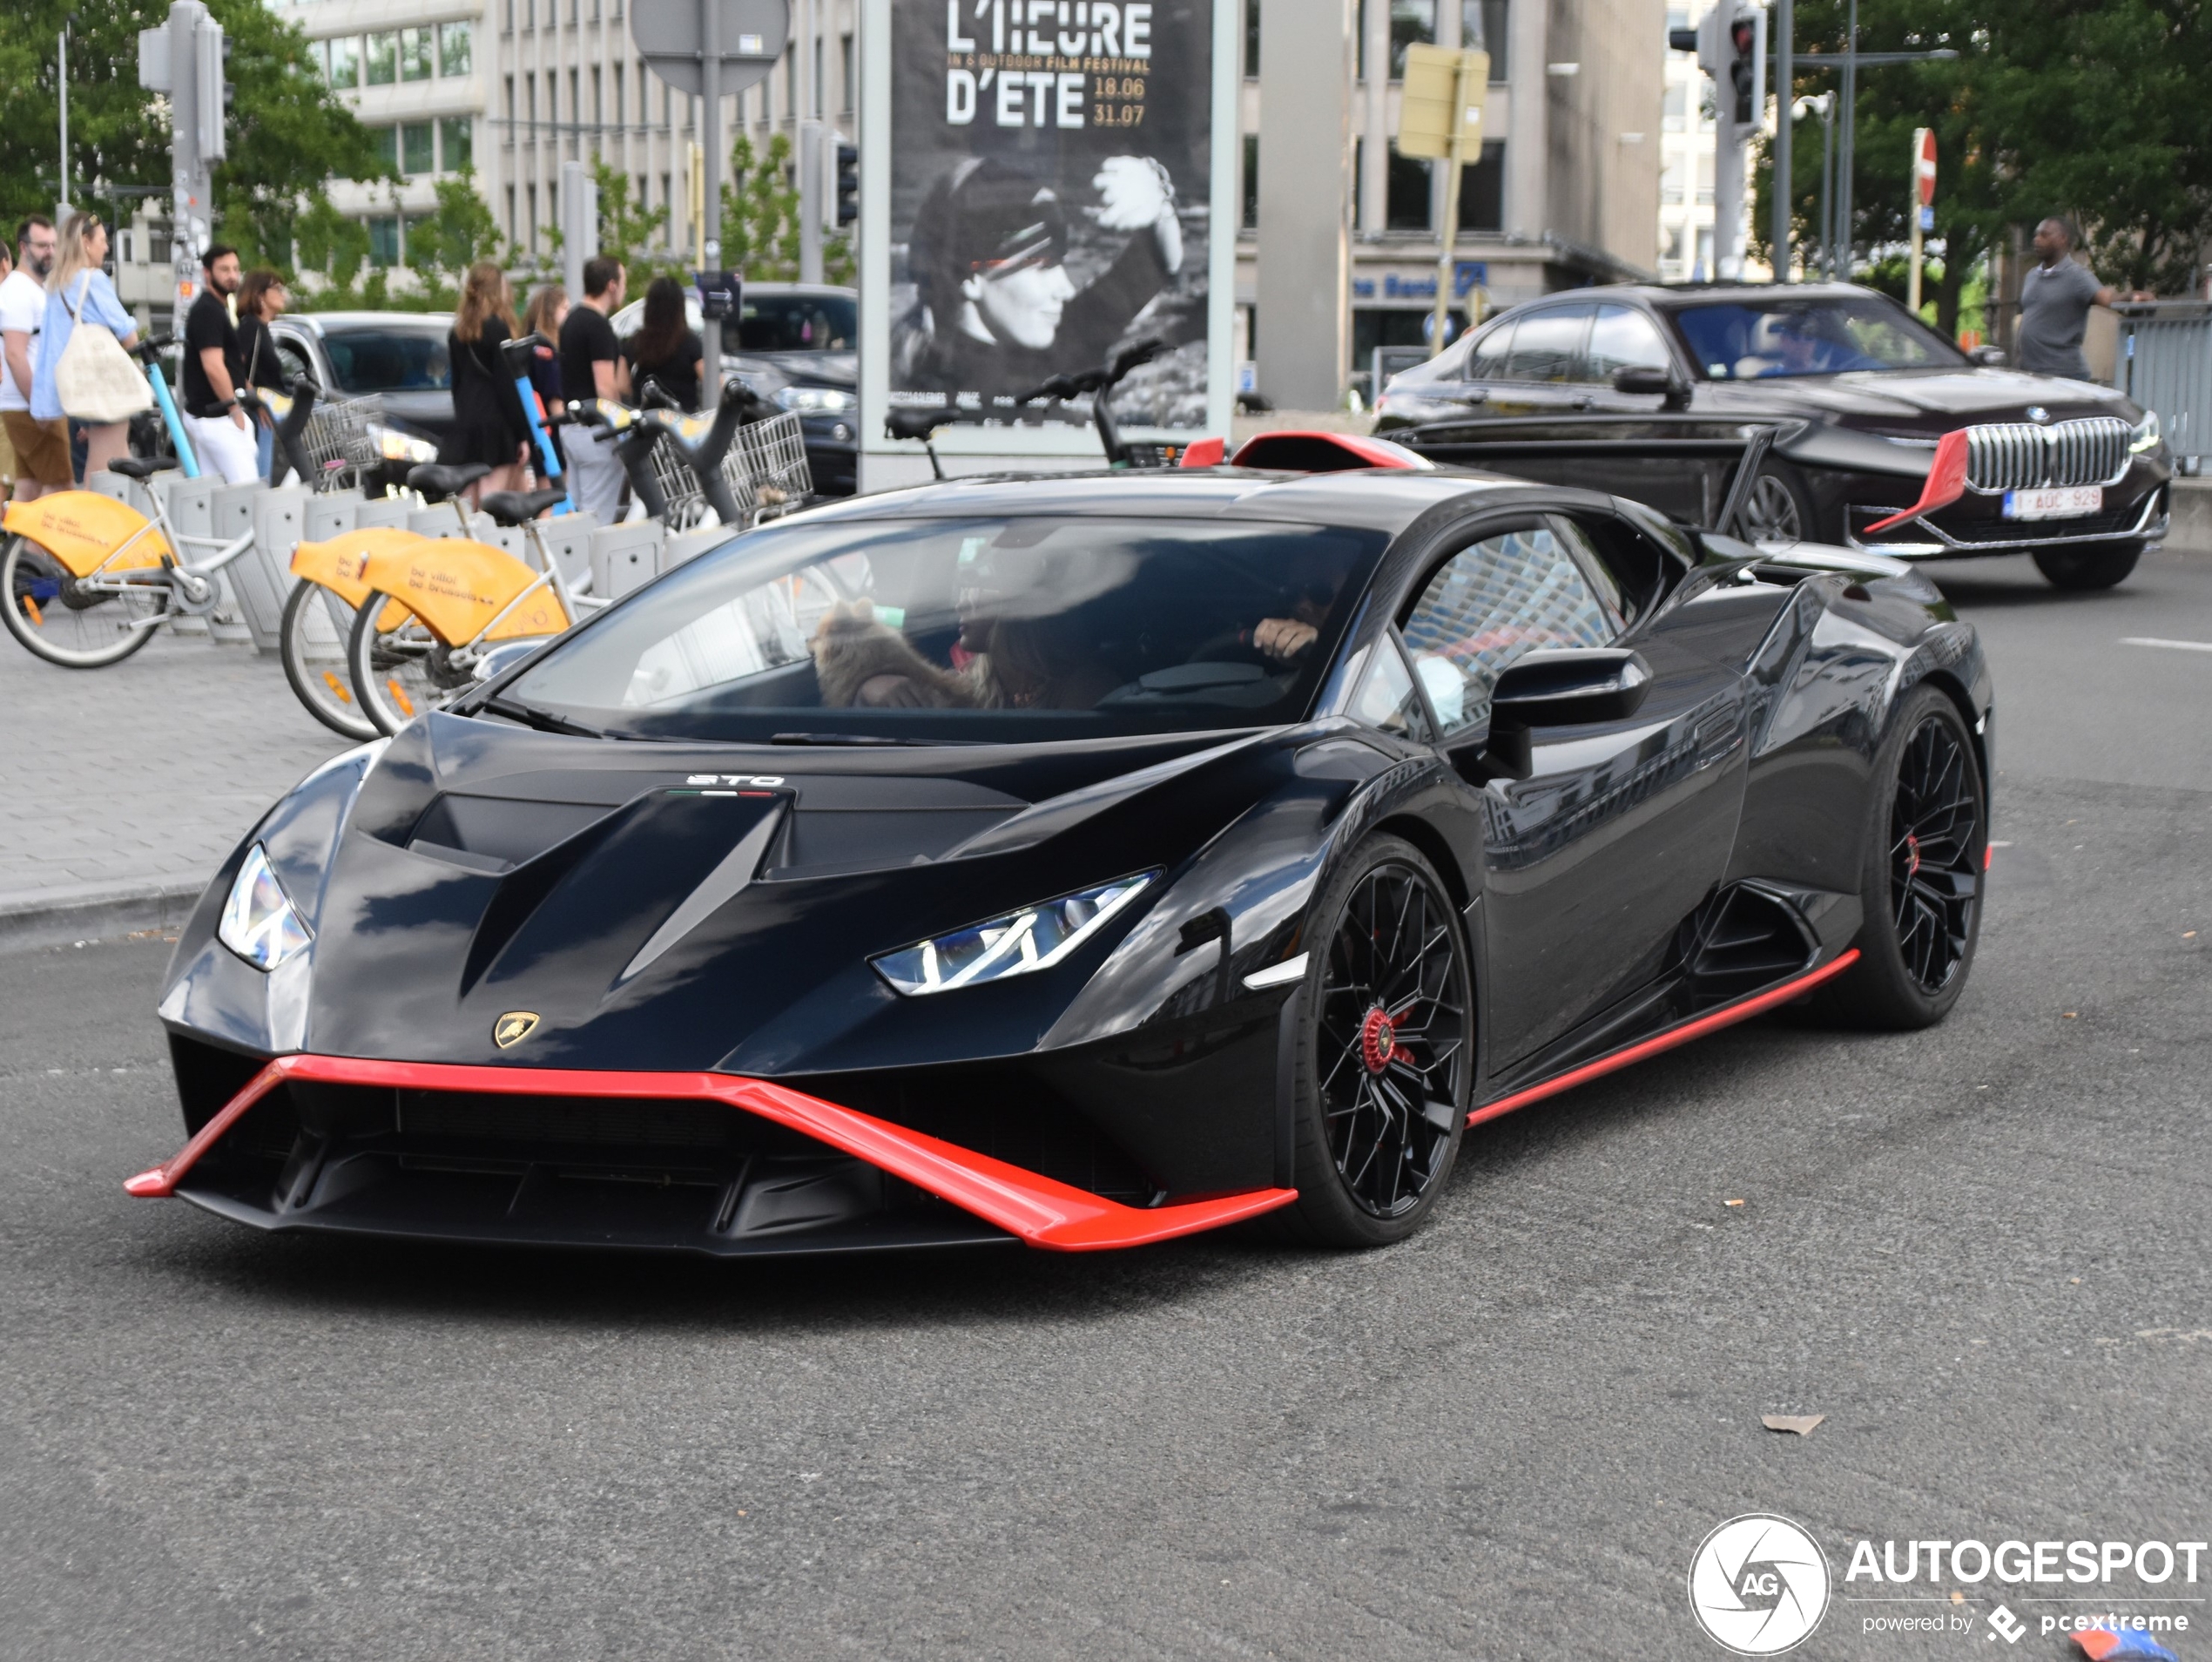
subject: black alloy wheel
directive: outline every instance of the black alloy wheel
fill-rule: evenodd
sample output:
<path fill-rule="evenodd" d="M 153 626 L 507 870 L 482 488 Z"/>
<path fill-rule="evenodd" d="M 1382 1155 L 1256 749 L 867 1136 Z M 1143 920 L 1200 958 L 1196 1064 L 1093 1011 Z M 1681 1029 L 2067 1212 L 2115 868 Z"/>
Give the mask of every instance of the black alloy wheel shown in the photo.
<path fill-rule="evenodd" d="M 1796 483 L 1777 471 L 1765 470 L 1754 479 L 1743 513 L 1743 530 L 1746 539 L 1754 543 L 1800 543 L 1809 537 L 1811 517 L 1810 506 Z"/>
<path fill-rule="evenodd" d="M 1851 970 L 1818 991 L 1812 1010 L 1856 1025 L 1898 1030 L 1923 1028 L 1943 1019 L 1964 990 L 1978 938 L 1987 845 L 1986 787 L 1970 734 L 1956 705 L 1939 690 L 1923 683 L 1901 699 L 1878 758 L 1859 890 L 1864 919 L 1856 942 L 1862 956 Z"/>
<path fill-rule="evenodd" d="M 1429 863 L 1410 843 L 1379 835 L 1363 845 L 1316 902 L 1298 1060 L 1297 1173 L 1300 1201 L 1281 1215 L 1283 1227 L 1300 1240 L 1368 1247 L 1403 1239 L 1425 1218 L 1446 1183 L 1463 1135 L 1472 1058 L 1471 983 L 1459 912 Z"/>
<path fill-rule="evenodd" d="M 2133 572 L 2143 551 L 2141 543 L 2038 549 L 2032 556 L 2040 573 L 2056 588 L 2077 591 L 2102 590 L 2115 586 Z"/>

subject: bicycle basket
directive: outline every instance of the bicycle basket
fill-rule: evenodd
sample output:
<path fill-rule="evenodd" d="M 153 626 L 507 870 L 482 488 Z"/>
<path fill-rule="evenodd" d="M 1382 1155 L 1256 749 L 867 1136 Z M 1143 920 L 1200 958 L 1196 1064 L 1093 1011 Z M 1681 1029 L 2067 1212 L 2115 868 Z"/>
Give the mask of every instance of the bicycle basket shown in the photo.
<path fill-rule="evenodd" d="M 664 523 L 671 533 L 692 529 L 705 523 L 712 515 L 697 476 L 668 443 L 655 443 L 647 452 L 647 463 L 666 503 Z"/>
<path fill-rule="evenodd" d="M 317 403 L 310 413 L 300 440 L 314 470 L 309 483 L 317 493 L 326 493 L 360 485 L 362 474 L 373 469 L 382 460 L 381 446 L 370 429 L 372 423 L 381 424 L 385 417 L 380 395 L 371 395 L 352 400 Z"/>
<path fill-rule="evenodd" d="M 813 493 L 800 416 L 787 411 L 765 420 L 739 427 L 721 470 L 738 504 L 748 515 L 802 502 Z"/>

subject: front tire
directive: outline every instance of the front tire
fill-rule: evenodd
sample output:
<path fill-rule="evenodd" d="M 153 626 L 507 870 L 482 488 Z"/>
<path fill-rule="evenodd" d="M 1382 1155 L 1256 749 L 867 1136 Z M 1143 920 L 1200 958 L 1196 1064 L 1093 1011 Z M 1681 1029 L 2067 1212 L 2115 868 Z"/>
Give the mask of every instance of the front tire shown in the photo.
<path fill-rule="evenodd" d="M 1366 1249 L 1401 1240 L 1422 1225 L 1446 1185 L 1464 1134 L 1473 1057 L 1472 983 L 1459 910 L 1427 860 L 1411 843 L 1380 834 L 1363 843 L 1315 902 L 1294 1079 L 1295 1178 L 1300 1199 L 1276 1216 L 1278 1233 L 1305 1243 Z"/>
<path fill-rule="evenodd" d="M 348 686 L 350 641 L 355 614 L 337 592 L 303 578 L 296 582 L 284 608 L 280 627 L 280 657 L 286 678 L 304 706 L 327 728 L 357 741 L 373 740 L 380 733 Z"/>
<path fill-rule="evenodd" d="M 150 580 L 104 590 L 85 588 L 45 551 L 22 536 L 10 537 L 0 558 L 0 616 L 10 632 L 29 652 L 50 663 L 70 668 L 98 668 L 118 663 L 142 649 L 167 613 L 172 594 L 167 584 L 153 572 L 138 573 Z"/>
<path fill-rule="evenodd" d="M 1938 689 L 1923 683 L 1903 698 L 1878 755 L 1859 888 L 1865 918 L 1855 942 L 1862 956 L 1853 968 L 1817 997 L 1816 1007 L 1851 1025 L 1901 1030 L 1931 1026 L 1945 1018 L 1963 991 L 1979 936 L 1987 844 L 1986 787 L 1967 727 L 1956 706 Z"/>
<path fill-rule="evenodd" d="M 2141 544 L 2039 549 L 2032 556 L 2040 571 L 2054 587 L 2068 591 L 2094 591 L 2113 588 L 2131 574 L 2144 551 Z"/>

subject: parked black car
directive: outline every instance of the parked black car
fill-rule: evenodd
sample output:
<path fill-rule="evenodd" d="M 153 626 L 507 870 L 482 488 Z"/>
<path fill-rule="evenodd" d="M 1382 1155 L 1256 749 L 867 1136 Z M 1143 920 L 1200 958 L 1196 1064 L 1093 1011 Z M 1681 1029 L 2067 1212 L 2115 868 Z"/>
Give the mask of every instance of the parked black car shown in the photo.
<path fill-rule="evenodd" d="M 724 324 L 724 374 L 741 377 L 758 393 L 801 417 L 810 473 L 818 494 L 846 497 L 856 490 L 858 442 L 857 354 L 857 294 L 853 289 L 826 285 L 749 282 L 743 286 L 738 319 Z M 610 319 L 618 339 L 627 339 L 642 323 L 642 299 L 624 307 Z M 696 294 L 687 295 L 687 320 L 693 329 L 701 328 L 703 320 Z"/>
<path fill-rule="evenodd" d="M 1426 456 L 1622 491 L 1696 524 L 1709 524 L 1747 417 L 1778 422 L 1777 438 L 1754 489 L 1749 519 L 1762 540 L 1823 540 L 1913 560 L 2031 551 L 2047 578 L 2062 588 L 2103 588 L 2121 581 L 2167 530 L 2171 463 L 2155 417 L 2104 385 L 2022 373 L 1961 351 L 1885 296 L 1849 284 L 1622 286 L 1574 290 L 1507 310 L 1432 361 L 1393 378 L 1378 405 L 1378 430 Z M 1942 435 L 1963 427 L 1969 435 L 1966 491 L 1957 501 L 1875 532 L 1869 527 L 1915 504 Z M 1609 451 L 1600 482 L 1588 463 L 1555 454 L 1562 437 L 1581 437 Z M 1683 465 L 1703 440 L 1714 446 L 1713 466 Z M 1553 453 L 1521 461 L 1513 451 L 1525 443 Z"/>

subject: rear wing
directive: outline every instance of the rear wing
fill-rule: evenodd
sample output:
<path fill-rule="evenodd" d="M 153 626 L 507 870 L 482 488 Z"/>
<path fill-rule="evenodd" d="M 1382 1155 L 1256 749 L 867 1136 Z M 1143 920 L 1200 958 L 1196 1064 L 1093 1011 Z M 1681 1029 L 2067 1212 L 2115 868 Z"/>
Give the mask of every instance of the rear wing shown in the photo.
<path fill-rule="evenodd" d="M 1760 467 L 1772 449 L 1800 436 L 1807 422 L 1719 419 L 1710 416 L 1656 412 L 1634 415 L 1581 415 L 1439 422 L 1391 432 L 1390 440 L 1436 463 L 1469 467 L 1544 483 L 1602 490 L 1642 501 L 1688 525 L 1748 538 L 1744 517 Z"/>

